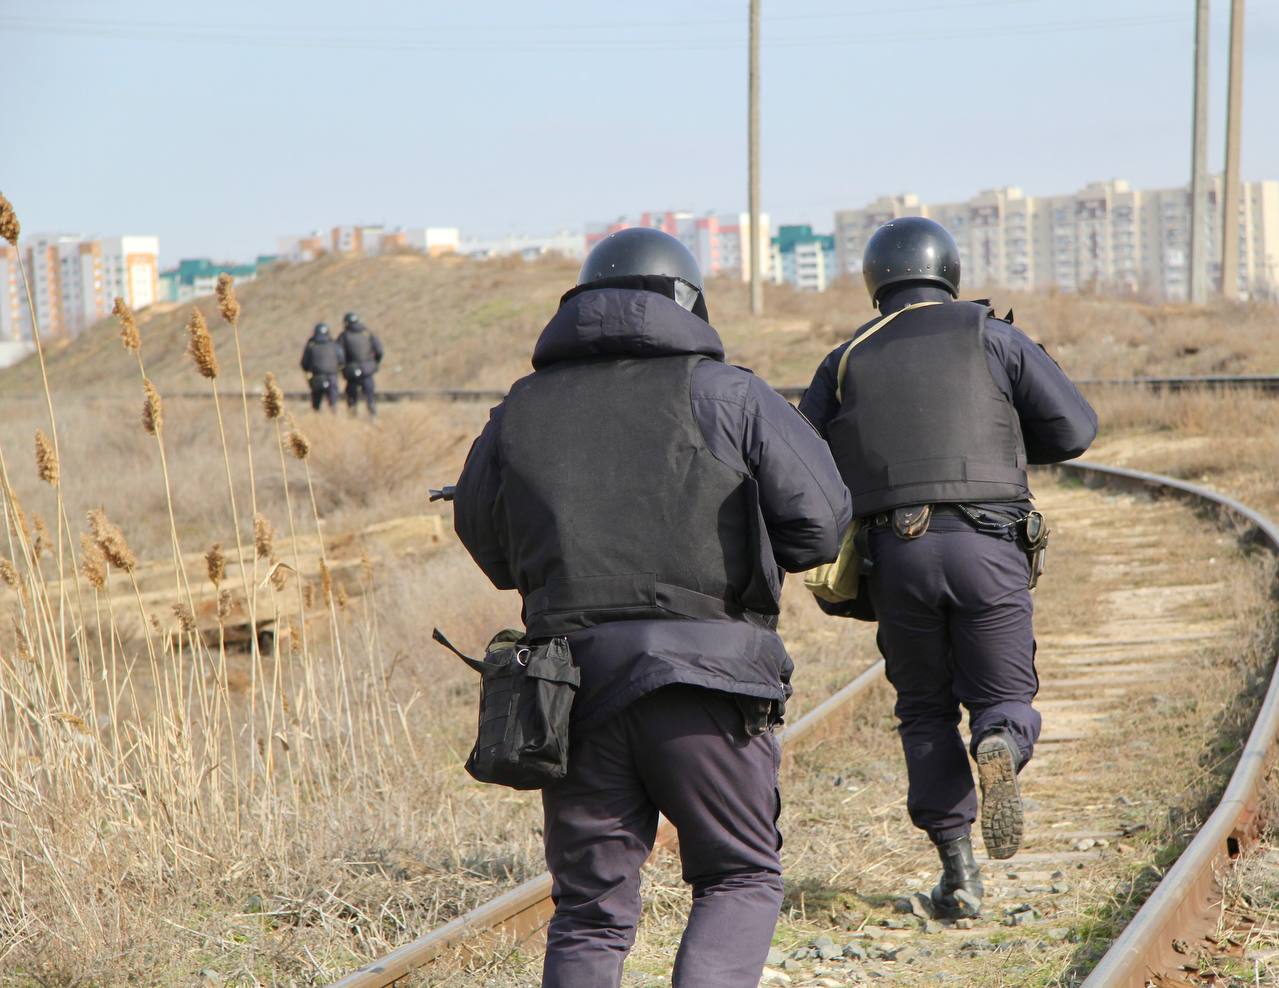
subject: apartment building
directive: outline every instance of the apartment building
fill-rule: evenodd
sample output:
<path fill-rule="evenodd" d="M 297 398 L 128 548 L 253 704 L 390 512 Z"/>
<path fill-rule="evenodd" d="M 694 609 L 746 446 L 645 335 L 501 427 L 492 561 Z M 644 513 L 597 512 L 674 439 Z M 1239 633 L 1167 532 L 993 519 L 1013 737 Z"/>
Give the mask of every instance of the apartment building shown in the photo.
<path fill-rule="evenodd" d="M 213 294 L 220 274 L 229 273 L 239 285 L 255 280 L 262 270 L 274 263 L 278 258 L 272 255 L 259 255 L 253 263 L 239 264 L 215 263 L 209 258 L 183 259 L 177 267 L 161 272 L 160 279 L 159 300 L 173 303 L 185 303 L 197 298 Z"/>
<path fill-rule="evenodd" d="M 317 230 L 307 234 L 285 236 L 277 239 L 278 257 L 293 263 L 311 261 L 325 253 L 378 255 L 398 250 L 417 250 L 432 256 L 458 251 L 460 243 L 459 229 L 452 227 L 399 227 L 388 229 L 381 225 L 361 225 L 336 225 L 326 234 Z"/>
<path fill-rule="evenodd" d="M 507 256 L 519 256 L 526 260 L 532 260 L 549 255 L 558 255 L 571 258 L 581 258 L 584 253 L 584 238 L 582 234 L 568 231 L 560 231 L 550 235 L 507 234 L 503 236 L 463 240 L 456 249 L 465 256 L 477 259 L 488 259 Z"/>
<path fill-rule="evenodd" d="M 778 284 L 789 284 L 803 290 L 824 291 L 838 273 L 834 235 L 814 234 L 810 225 L 782 225 L 771 241 L 771 262 L 772 280 Z"/>
<path fill-rule="evenodd" d="M 950 229 L 960 247 L 965 286 L 1019 289 L 1106 290 L 1170 300 L 1187 298 L 1190 212 L 1189 189 L 1134 190 L 1126 181 L 1093 182 L 1071 195 L 1032 197 L 1013 186 L 987 190 L 962 203 L 923 204 L 913 195 L 880 198 L 862 209 L 836 212 L 836 247 L 839 273 L 858 274 L 865 241 L 877 226 L 899 215 L 926 215 Z M 1244 182 L 1240 206 L 1240 272 L 1237 293 L 1240 298 L 1279 298 L 1279 181 Z M 1222 179 L 1218 175 L 1209 181 L 1208 245 L 1211 278 L 1220 279 Z"/>
<path fill-rule="evenodd" d="M 689 211 L 642 212 L 637 218 L 622 217 L 610 223 L 588 224 L 585 237 L 585 247 L 588 251 L 597 243 L 613 232 L 632 227 L 649 227 L 661 230 L 682 241 L 697 260 L 704 277 L 727 274 L 745 281 L 750 279 L 749 235 L 750 227 L 750 213 L 718 215 L 708 213 L 699 215 Z M 765 246 L 762 259 L 763 277 L 768 278 L 772 267 L 771 252 L 767 247 L 770 237 L 769 215 L 761 213 L 761 225 Z"/>
<path fill-rule="evenodd" d="M 110 312 L 115 297 L 124 297 L 133 308 L 142 308 L 158 300 L 158 238 L 146 236 L 117 236 L 92 239 L 73 234 L 39 234 L 23 240 L 17 249 L 9 248 L 0 256 L 0 290 L 5 294 L 0 310 L 0 339 L 19 341 L 32 339 L 31 321 L 16 264 L 20 249 L 30 282 L 33 307 L 44 338 L 72 338 Z"/>

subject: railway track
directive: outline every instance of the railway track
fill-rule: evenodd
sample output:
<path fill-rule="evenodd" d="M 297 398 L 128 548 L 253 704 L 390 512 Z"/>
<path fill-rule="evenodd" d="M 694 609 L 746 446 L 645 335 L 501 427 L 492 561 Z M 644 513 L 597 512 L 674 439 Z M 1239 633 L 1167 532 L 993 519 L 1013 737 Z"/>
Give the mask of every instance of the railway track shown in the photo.
<path fill-rule="evenodd" d="M 1041 703 L 1047 724 L 1028 788 L 1032 806 L 1060 803 L 1057 820 L 1031 819 L 1031 830 L 1047 831 L 1044 840 L 1008 863 L 1008 872 L 995 874 L 986 906 L 997 922 L 1040 929 L 1048 939 L 1054 938 L 1053 913 L 1073 882 L 1089 881 L 1101 853 L 1124 854 L 1124 842 L 1147 825 L 1116 822 L 1114 808 L 1087 803 L 1094 780 L 1072 752 L 1091 758 L 1086 741 L 1092 723 L 1124 714 L 1125 705 L 1150 699 L 1135 688 L 1185 673 L 1198 650 L 1224 634 L 1211 615 L 1220 608 L 1221 586 L 1214 581 L 1153 587 L 1163 554 L 1157 511 L 1132 510 L 1148 519 L 1104 540 L 1114 558 L 1092 562 L 1132 568 L 1131 587 L 1115 586 L 1113 597 L 1131 604 L 1125 616 L 1100 625 L 1103 633 L 1090 638 L 1050 632 L 1040 640 L 1056 657 Z M 1225 792 L 1191 841 L 1083 981 L 1084 988 L 1113 988 L 1186 983 L 1175 980 L 1215 925 L 1216 877 L 1255 835 L 1257 798 L 1279 728 L 1279 675 L 1274 674 Z M 339 980 L 341 988 L 389 985 L 463 944 L 503 937 L 517 942 L 543 926 L 551 910 L 549 876 L 541 875 Z M 1179 498 L 1215 513 L 1232 534 L 1245 534 L 1279 554 L 1279 528 L 1246 506 L 1205 489 L 1168 478 L 1093 464 L 1067 464 L 1061 471 L 1093 487 Z M 954 952 L 977 964 L 994 964 L 999 946 L 969 930 L 928 930 L 942 939 L 919 951 L 917 929 L 906 923 L 868 932 L 864 915 L 854 937 L 866 936 L 863 954 L 903 963 L 913 950 L 921 959 L 912 976 L 900 963 L 893 982 L 930 985 L 937 976 L 927 958 Z M 869 703 L 882 678 L 878 662 L 788 728 L 782 738 L 788 752 L 814 750 L 807 773 L 815 780 L 836 769 L 822 762 L 821 734 L 847 729 L 849 708 Z M 843 825 L 841 807 L 868 787 L 828 788 L 814 800 L 829 804 L 834 825 Z M 829 873 L 792 869 L 791 878 L 810 890 L 834 884 Z M 1053 508 L 1067 525 L 1072 511 L 1083 513 L 1090 494 L 1080 492 L 1074 502 L 1067 498 Z M 820 969 L 785 959 L 799 983 L 821 984 Z M 833 921 L 848 902 L 837 897 L 818 906 Z M 935 863 L 906 860 L 897 871 L 923 863 L 927 875 Z M 672 843 L 674 835 L 664 826 L 658 843 Z M 1201 616 L 1187 631 L 1184 614 Z M 885 790 L 901 789 L 895 779 Z"/>
<path fill-rule="evenodd" d="M 1279 375 L 1200 375 L 1196 376 L 1151 376 L 1127 378 L 1083 378 L 1075 382 L 1084 387 L 1112 389 L 1139 389 L 1154 392 L 1173 392 L 1191 390 L 1250 390 L 1272 395 L 1279 394 Z M 497 389 L 440 388 L 378 390 L 378 400 L 390 403 L 434 401 L 461 402 L 496 402 L 505 398 L 505 391 Z M 208 399 L 208 391 L 165 391 L 165 399 Z M 784 386 L 776 390 L 789 400 L 799 400 L 806 390 L 806 386 Z M 285 398 L 304 406 L 311 399 L 308 391 L 288 391 Z M 5 395 L 11 399 L 44 400 L 40 393 Z M 240 400 L 239 391 L 222 393 L 223 400 Z M 252 392 L 252 396 L 260 398 L 260 392 Z"/>

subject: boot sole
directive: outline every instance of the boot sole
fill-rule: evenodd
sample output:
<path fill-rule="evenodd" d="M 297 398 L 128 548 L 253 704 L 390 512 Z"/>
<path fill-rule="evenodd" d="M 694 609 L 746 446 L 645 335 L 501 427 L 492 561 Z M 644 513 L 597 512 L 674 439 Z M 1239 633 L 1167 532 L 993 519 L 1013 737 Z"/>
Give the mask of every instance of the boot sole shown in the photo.
<path fill-rule="evenodd" d="M 986 851 L 994 859 L 1010 859 L 1021 846 L 1023 835 L 1023 808 L 1018 785 L 1013 755 L 1006 740 L 999 735 L 982 739 L 977 748 L 976 757 L 982 797 L 981 828 Z"/>

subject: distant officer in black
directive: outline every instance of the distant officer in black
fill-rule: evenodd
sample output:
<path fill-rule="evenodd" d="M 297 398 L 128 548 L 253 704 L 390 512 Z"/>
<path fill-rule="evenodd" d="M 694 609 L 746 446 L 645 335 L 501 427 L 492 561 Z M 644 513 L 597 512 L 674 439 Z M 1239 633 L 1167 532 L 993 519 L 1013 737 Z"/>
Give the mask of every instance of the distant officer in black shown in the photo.
<path fill-rule="evenodd" d="M 653 229 L 627 229 L 597 244 L 533 349 L 533 374 L 516 382 L 473 446 L 456 489 L 455 524 L 464 545 L 497 587 L 519 589 L 530 637 L 566 634 L 582 679 L 573 707 L 568 776 L 543 790 L 545 850 L 557 908 L 548 930 L 543 986 L 605 988 L 619 985 L 640 912 L 640 868 L 653 846 L 659 811 L 677 826 L 684 879 L 692 886 L 692 907 L 672 975 L 675 988 L 740 988 L 758 983 L 782 901 L 777 776 L 779 748 L 771 729 L 788 694 L 792 665 L 776 629 L 782 571 L 800 571 L 834 557 L 851 511 L 827 445 L 793 408 L 751 372 L 725 364 L 721 340 L 708 322 L 697 262 L 678 240 Z"/>
<path fill-rule="evenodd" d="M 378 337 L 366 328 L 355 313 L 349 312 L 343 316 L 343 330 L 336 341 L 340 349 L 346 383 L 345 395 L 348 407 L 354 412 L 362 392 L 371 416 L 376 416 L 374 378 L 384 355 L 384 350 Z"/>
<path fill-rule="evenodd" d="M 330 409 L 336 411 L 338 390 L 337 379 L 342 367 L 341 351 L 336 341 L 331 338 L 329 327 L 326 323 L 319 323 L 314 327 L 313 334 L 305 346 L 301 361 L 301 368 L 307 374 L 311 392 L 311 403 L 314 410 L 319 410 L 326 400 Z"/>
<path fill-rule="evenodd" d="M 931 897 L 944 916 L 974 915 L 983 891 L 969 835 L 978 808 L 973 779 L 960 731 L 960 704 L 968 709 L 972 751 L 982 788 L 982 836 L 991 858 L 1010 858 L 1021 844 L 1022 810 L 1016 776 L 1032 755 L 1042 719 L 1031 703 L 1037 692 L 1027 539 L 1035 534 L 1026 464 L 1059 462 L 1081 455 L 1096 436 L 1097 420 L 1093 410 L 1058 365 L 1010 321 L 995 318 L 987 302 L 958 301 L 960 262 L 956 243 L 942 226 L 926 218 L 908 217 L 885 224 L 868 241 L 863 261 L 864 279 L 880 315 L 853 334 L 857 345 L 842 344 L 823 361 L 799 407 L 828 440 L 853 500 L 854 514 L 868 524 L 869 590 L 879 620 L 878 643 L 897 694 L 896 712 L 909 776 L 908 808 L 911 820 L 937 844 L 944 872 Z"/>

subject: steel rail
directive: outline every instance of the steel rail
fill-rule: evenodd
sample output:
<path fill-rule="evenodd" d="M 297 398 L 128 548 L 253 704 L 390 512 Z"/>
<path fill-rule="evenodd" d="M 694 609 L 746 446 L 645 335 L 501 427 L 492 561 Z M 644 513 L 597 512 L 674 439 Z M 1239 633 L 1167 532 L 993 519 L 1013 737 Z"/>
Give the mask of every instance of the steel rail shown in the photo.
<path fill-rule="evenodd" d="M 1084 981 L 1081 988 L 1145 988 L 1152 980 L 1182 969 L 1190 959 L 1176 949 L 1216 929 L 1217 878 L 1246 845 L 1257 839 L 1258 805 L 1266 766 L 1279 738 L 1279 666 L 1276 667 L 1252 728 L 1226 789 L 1212 814 Z M 1062 464 L 1068 471 L 1100 482 L 1159 494 L 1170 492 L 1214 507 L 1249 524 L 1265 547 L 1279 555 L 1279 525 L 1240 502 L 1213 490 L 1164 476 L 1087 462 Z"/>
<path fill-rule="evenodd" d="M 331 988 L 382 988 L 429 963 L 449 947 L 496 934 L 516 941 L 525 938 L 545 925 L 553 910 L 550 874 L 542 873 L 440 927 L 349 974 L 334 984 Z M 782 731 L 779 737 L 783 745 L 793 745 L 801 740 L 817 734 L 831 723 L 833 716 L 845 708 L 882 678 L 883 663 L 881 659 Z M 663 818 L 655 840 L 655 847 L 669 846 L 676 838 L 674 827 Z"/>
<path fill-rule="evenodd" d="M 1173 946 L 1175 940 L 1211 929 L 1216 917 L 1213 907 L 1216 875 L 1256 834 L 1259 789 L 1279 731 L 1279 671 L 1277 667 L 1254 725 L 1229 784 L 1216 809 L 1080 988 L 1146 988 L 1149 978 L 1178 968 L 1184 961 Z M 451 946 L 497 934 L 519 941 L 544 926 L 552 911 L 550 875 L 543 873 L 339 980 L 331 988 L 382 988 L 426 965 Z M 1057 469 L 1105 485 L 1191 498 L 1243 519 L 1271 550 L 1279 554 L 1279 526 L 1237 500 L 1209 489 L 1164 476 L 1080 461 L 1058 465 Z M 833 717 L 880 679 L 882 659 L 784 730 L 780 740 L 791 746 L 829 726 Z M 674 829 L 664 819 L 656 837 L 657 846 L 667 845 L 675 839 Z"/>

